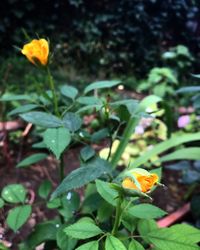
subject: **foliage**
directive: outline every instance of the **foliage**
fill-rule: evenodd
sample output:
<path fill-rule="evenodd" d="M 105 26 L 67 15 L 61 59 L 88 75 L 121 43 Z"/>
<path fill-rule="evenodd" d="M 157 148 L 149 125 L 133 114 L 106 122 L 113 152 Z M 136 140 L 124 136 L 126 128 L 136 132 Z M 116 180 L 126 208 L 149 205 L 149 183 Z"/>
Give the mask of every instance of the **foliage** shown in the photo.
<path fill-rule="evenodd" d="M 183 158 L 179 155 L 191 153 L 191 159 L 200 157 L 196 152 L 199 148 L 188 146 L 182 144 L 198 141 L 200 137 L 199 133 L 184 134 L 182 137 L 174 136 L 158 144 L 138 157 L 121 171 L 117 166 L 141 118 L 153 116 L 145 110 L 162 102 L 161 98 L 155 95 L 148 96 L 141 101 L 131 99 L 113 100 L 109 93 L 111 88 L 115 87 L 121 82 L 117 80 L 92 82 L 81 91 L 74 87 L 66 84 L 60 88 L 55 85 L 48 64 L 42 67 L 47 74 L 49 90 L 38 93 L 34 93 L 19 95 L 10 95 L 6 92 L 1 98 L 1 102 L 18 101 L 22 106 L 37 104 L 30 109 L 22 108 L 10 112 L 14 117 L 19 115 L 22 119 L 40 129 L 42 140 L 32 146 L 37 152 L 18 163 L 19 171 L 24 171 L 22 167 L 28 167 L 47 157 L 47 149 L 56 157 L 56 164 L 60 180 L 58 186 L 53 190 L 51 183 L 47 181 L 42 182 L 38 190 L 38 195 L 43 201 L 47 209 L 53 209 L 57 217 L 51 221 L 47 220 L 35 226 L 34 230 L 19 246 L 21 250 L 29 250 L 34 249 L 43 242 L 46 249 L 51 243 L 55 248 L 72 250 L 77 249 L 91 249 L 121 250 L 137 248 L 142 249 L 152 247 L 160 249 L 198 249 L 199 236 L 199 230 L 182 225 L 176 225 L 180 230 L 176 230 L 172 227 L 163 229 L 158 228 L 154 219 L 162 217 L 166 214 L 163 210 L 148 202 L 151 198 L 151 194 L 158 185 L 160 187 L 161 169 L 144 170 L 145 165 L 154 155 L 161 155 L 160 162 Z M 3 187 L 0 200 L 0 206 L 8 208 L 6 216 L 6 223 L 14 232 L 18 232 L 31 215 L 33 204 L 29 201 L 26 188 L 19 184 L 14 184 Z M 75 143 L 81 143 L 80 158 L 80 166 L 65 177 L 64 155 Z M 89 112 L 99 119 L 99 130 L 94 133 L 90 126 L 85 127 L 84 118 Z M 92 145 L 101 143 L 105 139 L 109 144 L 109 151 L 106 159 L 102 159 Z M 121 140 L 114 153 L 112 153 L 112 145 L 117 138 Z M 75 189 L 81 188 L 84 195 L 82 200 Z M 173 81 L 174 79 L 167 69 L 163 72 Z M 133 184 L 129 187 L 121 184 L 126 180 Z M 166 152 L 174 147 L 174 152 Z M 160 109 L 155 111 L 160 114 Z M 145 191 L 142 187 L 148 187 Z M 37 70 L 42 70 L 39 66 Z M 151 183 L 152 177 L 155 177 Z"/>

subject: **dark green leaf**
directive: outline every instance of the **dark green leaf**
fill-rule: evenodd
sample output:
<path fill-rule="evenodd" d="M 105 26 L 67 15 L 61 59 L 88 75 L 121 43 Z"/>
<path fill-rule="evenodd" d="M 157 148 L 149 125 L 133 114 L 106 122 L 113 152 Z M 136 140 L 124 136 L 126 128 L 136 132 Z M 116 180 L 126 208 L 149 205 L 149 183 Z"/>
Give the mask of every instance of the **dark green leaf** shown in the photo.
<path fill-rule="evenodd" d="M 85 147 L 81 150 L 80 155 L 83 161 L 85 161 L 85 162 L 92 158 L 95 154 L 95 153 L 94 149 L 90 146 L 87 146 Z"/>
<path fill-rule="evenodd" d="M 46 181 L 43 181 L 39 187 L 38 193 L 40 197 L 46 199 L 48 196 L 52 188 L 52 183 L 48 180 L 44 180 Z"/>
<path fill-rule="evenodd" d="M 46 158 L 48 155 L 44 153 L 38 153 L 36 154 L 32 154 L 34 155 L 29 156 L 21 161 L 21 162 L 18 163 L 16 167 L 26 167 L 34 164 Z"/>
<path fill-rule="evenodd" d="M 21 118 L 26 121 L 35 125 L 36 125 L 47 128 L 54 128 L 63 126 L 63 124 L 61 120 L 55 116 L 47 113 L 46 112 L 32 111 L 34 112 L 30 112 L 20 115 Z"/>
<path fill-rule="evenodd" d="M 72 189 L 75 189 L 80 187 L 92 181 L 93 181 L 99 177 L 103 174 L 108 173 L 111 171 L 111 167 L 109 163 L 106 161 L 98 157 L 92 161 L 73 171 L 67 176 L 57 188 L 52 195 L 52 199 Z"/>
<path fill-rule="evenodd" d="M 91 91 L 97 89 L 106 88 L 110 88 L 115 86 L 119 84 L 120 84 L 121 81 L 117 80 L 113 80 L 111 81 L 100 81 L 89 84 L 85 89 L 84 92 L 86 94 Z"/>
<path fill-rule="evenodd" d="M 89 105 L 100 105 L 104 104 L 102 102 L 99 98 L 92 96 L 90 97 L 80 97 L 77 99 L 77 103 L 78 101 L 80 104 Z"/>
<path fill-rule="evenodd" d="M 75 113 L 69 112 L 65 114 L 63 118 L 63 125 L 67 128 L 72 132 L 75 132 L 81 128 L 82 122 L 82 121 L 79 115 Z"/>
<path fill-rule="evenodd" d="M 14 115 L 27 112 L 34 109 L 38 107 L 38 105 L 34 104 L 26 104 L 28 105 L 24 105 L 16 108 L 9 112 L 8 115 Z"/>
<path fill-rule="evenodd" d="M 62 250 L 73 250 L 76 244 L 77 244 L 77 240 L 67 236 L 66 233 L 64 233 L 63 229 L 67 226 L 63 225 L 61 226 L 60 226 L 58 230 L 56 235 L 56 239 L 58 247 Z"/>
<path fill-rule="evenodd" d="M 71 136 L 69 130 L 66 128 L 62 128 L 51 128 L 47 129 L 44 133 L 44 142 L 49 149 L 54 153 L 57 159 L 59 159 L 61 154 L 62 154 L 65 149 L 69 144 L 71 140 Z"/>

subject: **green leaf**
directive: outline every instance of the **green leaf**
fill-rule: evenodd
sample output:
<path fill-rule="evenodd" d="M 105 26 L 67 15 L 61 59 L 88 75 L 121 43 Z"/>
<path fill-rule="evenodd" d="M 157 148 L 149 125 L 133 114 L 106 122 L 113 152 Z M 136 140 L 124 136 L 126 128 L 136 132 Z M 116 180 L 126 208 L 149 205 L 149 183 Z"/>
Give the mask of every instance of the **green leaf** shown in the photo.
<path fill-rule="evenodd" d="M 125 212 L 124 212 L 122 216 L 122 223 L 124 226 L 126 228 L 132 233 L 135 231 L 138 219 L 138 218 L 131 216 L 129 213 Z"/>
<path fill-rule="evenodd" d="M 36 149 L 46 148 L 46 144 L 42 141 L 37 143 L 32 144 L 32 148 L 38 148 Z"/>
<path fill-rule="evenodd" d="M 62 86 L 60 90 L 62 95 L 63 95 L 73 100 L 75 99 L 78 93 L 78 90 L 74 87 L 67 85 L 63 86 Z"/>
<path fill-rule="evenodd" d="M 48 155 L 44 153 L 38 153 L 27 157 L 20 162 L 18 163 L 16 167 L 26 167 L 30 165 L 32 165 L 46 158 Z"/>
<path fill-rule="evenodd" d="M 61 120 L 55 116 L 47 113 L 46 112 L 32 111 L 33 112 L 24 113 L 26 114 L 21 114 L 20 117 L 24 120 L 35 125 L 36 125 L 47 128 L 54 128 L 63 126 L 63 124 Z"/>
<path fill-rule="evenodd" d="M 180 136 L 181 135 L 176 135 L 169 139 L 163 142 L 159 143 L 152 149 L 148 151 L 143 154 L 130 164 L 130 169 L 132 168 L 136 168 L 141 165 L 145 163 L 154 156 L 158 155 L 172 148 L 187 142 L 196 141 L 200 140 L 200 132 L 198 133 L 184 134 Z"/>
<path fill-rule="evenodd" d="M 66 128 L 62 128 L 62 127 L 60 128 L 50 128 L 45 131 L 43 136 L 44 138 L 44 142 L 49 149 L 54 153 L 57 159 L 59 159 L 62 153 L 69 144 L 71 140 L 71 136 L 69 130 Z"/>
<path fill-rule="evenodd" d="M 99 180 L 96 180 L 96 185 L 98 193 L 102 196 L 103 199 L 107 201 L 107 202 L 113 206 L 116 206 L 117 202 L 118 192 L 110 187 L 110 183 Z"/>
<path fill-rule="evenodd" d="M 32 210 L 30 205 L 26 205 L 22 206 L 16 207 L 10 210 L 9 211 L 8 216 L 6 220 L 7 223 L 10 228 L 15 232 L 25 223 L 31 214 L 31 210 Z"/>
<path fill-rule="evenodd" d="M 66 233 L 64 233 L 63 229 L 67 226 L 63 225 L 61 226 L 60 226 L 58 230 L 56 235 L 56 239 L 58 247 L 62 250 L 73 250 L 76 244 L 77 244 L 77 240 L 67 236 Z"/>
<path fill-rule="evenodd" d="M 137 241 L 133 239 L 132 240 L 129 246 L 128 250 L 145 250 L 143 246 Z"/>
<path fill-rule="evenodd" d="M 9 116 L 18 114 L 27 112 L 36 108 L 39 107 L 38 105 L 34 104 L 29 104 L 25 105 L 18 107 L 14 109 L 8 113 Z"/>
<path fill-rule="evenodd" d="M 181 88 L 180 89 L 175 92 L 177 93 L 183 93 L 196 92 L 200 91 L 200 86 L 190 86 Z"/>
<path fill-rule="evenodd" d="M 0 209 L 4 206 L 4 202 L 5 203 L 3 199 L 0 198 Z"/>
<path fill-rule="evenodd" d="M 157 207 L 150 204 L 140 204 L 132 207 L 127 210 L 129 214 L 130 214 L 135 217 L 143 219 L 150 219 L 159 218 L 165 215 L 166 213 L 166 212 Z"/>
<path fill-rule="evenodd" d="M 184 159 L 191 160 L 200 160 L 200 147 L 187 147 L 189 148 L 184 148 L 177 150 L 174 152 L 166 155 L 160 158 L 159 161 L 163 162 L 167 161 L 171 161 Z"/>
<path fill-rule="evenodd" d="M 191 243 L 199 243 L 200 241 L 200 230 L 190 225 L 182 223 L 183 224 L 177 224 L 173 226 L 170 227 L 170 229 L 172 232 L 173 233 L 179 235 L 180 238 L 187 238 L 187 240 Z"/>
<path fill-rule="evenodd" d="M 122 242 L 117 238 L 111 235 L 109 235 L 106 237 L 105 246 L 105 250 L 126 250 L 126 249 Z"/>
<path fill-rule="evenodd" d="M 156 222 L 154 221 L 156 220 L 150 219 L 140 219 L 137 225 L 137 228 L 139 233 L 142 237 L 145 242 L 149 243 L 149 242 L 146 237 L 147 234 L 152 231 L 156 230 L 158 227 Z"/>
<path fill-rule="evenodd" d="M 139 109 L 140 111 L 144 111 L 150 106 L 153 104 L 157 103 L 163 100 L 162 99 L 162 98 L 159 97 L 155 95 L 150 95 L 148 96 L 142 100 L 139 104 Z"/>
<path fill-rule="evenodd" d="M 88 97 L 79 97 L 77 100 L 78 103 L 86 105 L 101 105 L 103 104 L 101 100 L 99 98 L 92 96 Z"/>
<path fill-rule="evenodd" d="M 75 132 L 81 128 L 82 122 L 82 121 L 79 115 L 75 113 L 69 112 L 68 112 L 64 115 L 63 120 L 63 125 L 72 132 Z"/>
<path fill-rule="evenodd" d="M 166 250 L 175 250 L 173 249 L 180 250 L 199 250 L 199 246 L 196 245 L 191 243 L 190 242 L 187 237 L 180 237 L 180 234 L 175 232 L 169 228 L 165 228 L 161 229 L 158 229 L 151 232 L 147 235 L 149 241 L 159 249 Z"/>
<path fill-rule="evenodd" d="M 81 239 L 85 239 L 93 237 L 102 233 L 104 232 L 98 227 L 94 224 L 93 223 L 81 220 L 65 228 L 64 231 L 67 235 L 72 237 L 74 238 Z"/>
<path fill-rule="evenodd" d="M 85 147 L 81 150 L 80 155 L 83 161 L 85 161 L 85 162 L 92 158 L 95 154 L 95 150 L 90 146 L 87 146 Z"/>
<path fill-rule="evenodd" d="M 52 240 L 56 240 L 56 235 L 61 225 L 56 221 L 46 221 L 48 222 L 37 224 L 34 229 L 34 230 L 26 239 L 24 243 L 26 247 L 27 250 L 29 250 L 36 249 L 36 245 L 37 246 L 43 242 Z"/>
<path fill-rule="evenodd" d="M 81 167 L 71 172 L 62 182 L 53 193 L 51 198 L 53 199 L 54 198 L 70 190 L 74 189 L 79 188 L 90 182 L 95 180 L 101 176 L 101 175 L 106 173 L 110 173 L 111 169 L 110 163 L 102 159 L 97 157 L 97 158 L 90 162 L 82 165 Z"/>
<path fill-rule="evenodd" d="M 76 250 L 98 250 L 99 245 L 98 241 L 93 241 L 86 243 L 82 245 L 75 249 Z"/>
<path fill-rule="evenodd" d="M 48 180 L 44 180 L 46 181 L 43 181 L 39 187 L 38 193 L 40 197 L 46 199 L 48 196 L 52 188 L 52 183 Z"/>
<path fill-rule="evenodd" d="M 101 203 L 97 212 L 97 217 L 100 222 L 106 222 L 104 221 L 109 220 L 110 216 L 111 218 L 114 211 L 113 205 L 112 207 L 107 201 L 106 203 L 105 201 Z"/>
<path fill-rule="evenodd" d="M 27 192 L 25 188 L 20 184 L 12 184 L 3 188 L 3 189 L 1 193 L 2 198 L 6 201 L 12 203 L 19 203 L 19 202 L 23 203 L 25 200 Z"/>
<path fill-rule="evenodd" d="M 106 88 L 110 88 L 115 86 L 119 84 L 120 84 L 121 81 L 117 80 L 113 80 L 111 81 L 100 81 L 89 84 L 84 90 L 84 94 L 86 94 L 91 91 L 97 89 Z"/>
<path fill-rule="evenodd" d="M 14 101 L 27 100 L 31 101 L 31 97 L 27 95 L 14 95 L 9 93 L 5 93 L 0 99 L 0 101 Z"/>

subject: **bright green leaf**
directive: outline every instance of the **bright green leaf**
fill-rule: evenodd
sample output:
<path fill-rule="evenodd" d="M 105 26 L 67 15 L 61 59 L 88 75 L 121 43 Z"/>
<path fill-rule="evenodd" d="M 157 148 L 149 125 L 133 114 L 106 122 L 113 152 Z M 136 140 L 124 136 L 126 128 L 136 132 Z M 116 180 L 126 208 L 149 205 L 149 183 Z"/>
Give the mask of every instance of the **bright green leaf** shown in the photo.
<path fill-rule="evenodd" d="M 2 198 L 6 201 L 12 203 L 17 203 L 21 202 L 22 203 L 24 202 L 26 197 L 27 191 L 21 184 L 10 184 L 12 185 L 5 186 L 2 191 L 1 194 Z"/>
<path fill-rule="evenodd" d="M 5 203 L 3 199 L 0 198 L 0 209 L 4 206 L 4 202 Z"/>
<path fill-rule="evenodd" d="M 76 250 L 98 250 L 99 245 L 98 242 L 99 241 L 92 241 L 87 243 L 86 243 L 82 245 L 75 249 Z"/>
<path fill-rule="evenodd" d="M 67 235 L 72 237 L 74 238 L 81 239 L 85 239 L 93 237 L 102 233 L 104 232 L 98 227 L 94 224 L 90 222 L 80 221 L 77 222 L 65 228 L 64 231 Z"/>
<path fill-rule="evenodd" d="M 6 221 L 9 227 L 15 232 L 25 223 L 31 214 L 31 210 L 32 210 L 30 205 L 26 205 L 22 206 L 16 207 L 10 210 L 9 211 Z"/>
<path fill-rule="evenodd" d="M 117 238 L 111 235 L 109 235 L 106 237 L 105 246 L 105 250 L 126 250 L 126 249 L 123 243 Z"/>
<path fill-rule="evenodd" d="M 133 239 L 132 240 L 129 246 L 128 250 L 145 250 L 143 246 L 137 241 Z"/>
<path fill-rule="evenodd" d="M 101 195 L 103 199 L 107 201 L 107 202 L 113 206 L 116 206 L 117 200 L 118 192 L 110 187 L 110 183 L 99 180 L 96 180 L 96 185 L 98 193 Z"/>

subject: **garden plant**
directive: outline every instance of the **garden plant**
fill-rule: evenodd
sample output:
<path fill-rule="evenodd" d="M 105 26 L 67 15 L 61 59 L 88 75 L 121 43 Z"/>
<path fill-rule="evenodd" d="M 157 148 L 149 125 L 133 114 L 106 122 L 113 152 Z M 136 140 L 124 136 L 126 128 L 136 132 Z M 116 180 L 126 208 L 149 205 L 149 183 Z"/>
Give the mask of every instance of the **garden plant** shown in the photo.
<path fill-rule="evenodd" d="M 112 89 L 122 82 L 118 80 L 109 80 L 94 82 L 87 85 L 81 93 L 77 88 L 66 84 L 58 88 L 54 81 L 50 69 L 53 65 L 53 57 L 51 53 L 50 42 L 45 39 L 33 39 L 24 45 L 20 52 L 40 71 L 45 71 L 48 78 L 48 91 L 45 85 L 33 93 L 21 95 L 13 95 L 5 93 L 1 98 L 1 102 L 17 101 L 22 104 L 9 113 L 14 116 L 19 115 L 21 119 L 33 125 L 38 141 L 31 146 L 37 152 L 29 156 L 18 163 L 16 167 L 21 171 L 27 171 L 29 166 L 34 164 L 54 154 L 59 182 L 55 190 L 49 180 L 43 181 L 38 189 L 38 194 L 46 208 L 55 212 L 55 218 L 43 221 L 36 226 L 25 240 L 18 245 L 19 250 L 32 250 L 43 243 L 43 249 L 80 250 L 141 250 L 145 249 L 164 250 L 199 250 L 200 230 L 188 224 L 176 224 L 167 228 L 159 228 L 155 220 L 166 215 L 166 212 L 153 204 L 152 193 L 157 188 L 162 189 L 166 188 L 162 184 L 162 163 L 183 159 L 194 160 L 199 160 L 199 148 L 184 144 L 200 140 L 200 132 L 190 133 L 184 133 L 180 136 L 175 134 L 164 141 L 159 143 L 123 166 L 118 167 L 122 157 L 136 128 L 141 120 L 151 118 L 155 111 L 148 111 L 153 104 L 159 112 L 159 104 L 165 101 L 164 97 L 166 93 L 156 95 L 158 91 L 140 101 L 134 99 L 112 100 Z M 31 216 L 32 212 L 39 204 L 30 203 L 28 189 L 23 185 L 18 183 L 5 186 L 1 192 L 0 207 L 6 211 L 6 225 L 17 234 Z M 63 157 L 76 145 L 80 145 L 79 167 L 66 175 L 66 171 L 70 162 L 66 163 Z M 155 69 L 150 74 L 164 74 L 166 86 L 169 80 L 176 84 L 176 79 L 172 76 L 171 71 L 164 69 Z M 98 121 L 98 130 L 94 131 L 89 125 L 84 125 L 84 117 L 93 113 Z M 109 145 L 106 158 L 101 158 L 95 145 L 99 145 L 102 150 L 103 141 Z M 112 150 L 113 144 L 116 140 L 120 141 L 113 152 Z M 1 244 L 0 249 L 9 249 Z"/>

